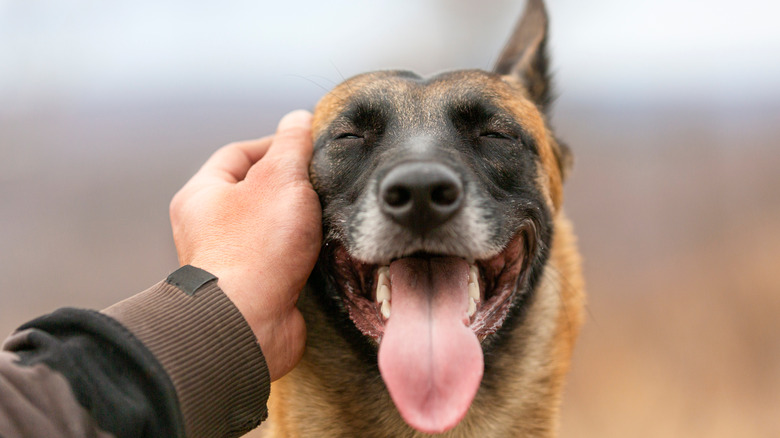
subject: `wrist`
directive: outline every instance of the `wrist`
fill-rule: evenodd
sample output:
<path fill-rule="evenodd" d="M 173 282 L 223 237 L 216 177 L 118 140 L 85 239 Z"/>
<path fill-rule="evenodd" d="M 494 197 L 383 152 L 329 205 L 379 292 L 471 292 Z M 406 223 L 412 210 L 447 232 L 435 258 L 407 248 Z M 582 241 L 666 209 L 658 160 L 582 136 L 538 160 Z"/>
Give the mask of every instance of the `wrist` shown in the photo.
<path fill-rule="evenodd" d="M 190 265 L 198 268 L 213 275 L 217 280 L 217 285 L 238 310 L 249 325 L 257 339 L 258 336 L 256 318 L 257 313 L 256 302 L 260 293 L 253 293 L 251 287 L 256 287 L 260 284 L 259 280 L 252 279 L 253 270 L 238 268 L 240 267 L 224 267 L 211 265 L 208 263 L 200 263 L 195 259 Z"/>

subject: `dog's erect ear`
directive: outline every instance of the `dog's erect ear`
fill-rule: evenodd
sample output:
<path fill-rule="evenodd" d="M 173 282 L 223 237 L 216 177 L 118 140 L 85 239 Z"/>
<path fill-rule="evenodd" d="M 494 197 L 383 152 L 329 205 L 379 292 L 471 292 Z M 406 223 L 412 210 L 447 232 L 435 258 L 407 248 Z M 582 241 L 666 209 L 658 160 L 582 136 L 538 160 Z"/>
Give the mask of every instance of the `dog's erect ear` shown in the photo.
<path fill-rule="evenodd" d="M 548 73 L 548 60 L 546 50 L 548 19 L 543 0 L 528 0 L 525 9 L 500 57 L 494 68 L 495 73 L 514 76 L 521 80 L 527 89 L 532 99 L 545 113 L 551 100 L 550 79 Z"/>

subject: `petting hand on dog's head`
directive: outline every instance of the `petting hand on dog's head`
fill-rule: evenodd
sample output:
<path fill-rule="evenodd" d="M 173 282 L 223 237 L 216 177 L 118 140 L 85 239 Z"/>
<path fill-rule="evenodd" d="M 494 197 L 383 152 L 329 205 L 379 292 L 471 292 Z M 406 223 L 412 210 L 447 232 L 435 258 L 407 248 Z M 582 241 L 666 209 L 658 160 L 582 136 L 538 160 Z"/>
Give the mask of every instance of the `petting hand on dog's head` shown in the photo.
<path fill-rule="evenodd" d="M 275 136 L 230 144 L 216 151 L 199 171 L 172 199 L 170 211 L 174 239 L 180 263 L 199 267 L 217 276 L 219 286 L 233 302 L 250 325 L 264 353 L 272 380 L 276 380 L 291 370 L 302 356 L 305 342 L 305 328 L 302 316 L 295 306 L 298 296 L 315 264 L 321 245 L 321 209 L 318 198 L 309 180 L 308 169 L 312 157 L 311 114 L 305 111 L 295 111 L 281 119 Z"/>

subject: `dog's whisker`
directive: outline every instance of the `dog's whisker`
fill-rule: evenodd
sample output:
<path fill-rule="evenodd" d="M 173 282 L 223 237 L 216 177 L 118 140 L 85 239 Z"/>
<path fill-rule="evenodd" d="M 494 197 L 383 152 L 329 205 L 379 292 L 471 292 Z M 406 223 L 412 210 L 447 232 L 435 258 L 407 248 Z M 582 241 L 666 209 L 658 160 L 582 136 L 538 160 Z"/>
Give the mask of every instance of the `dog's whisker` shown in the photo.
<path fill-rule="evenodd" d="M 324 86 L 312 79 L 311 78 L 317 76 L 312 76 L 308 77 L 303 75 L 293 74 L 287 74 L 286 76 L 302 79 L 317 86 L 319 88 L 325 91 L 326 93 L 330 91 L 330 89 Z"/>

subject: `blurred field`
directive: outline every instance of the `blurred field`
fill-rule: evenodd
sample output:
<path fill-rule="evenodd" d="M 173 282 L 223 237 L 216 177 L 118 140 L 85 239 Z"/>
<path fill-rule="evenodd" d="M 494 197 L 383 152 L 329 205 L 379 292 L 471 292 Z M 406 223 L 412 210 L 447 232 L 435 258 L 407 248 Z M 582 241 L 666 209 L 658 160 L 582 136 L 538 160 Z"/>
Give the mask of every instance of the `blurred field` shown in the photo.
<path fill-rule="evenodd" d="M 752 108 L 740 114 L 672 109 L 650 113 L 581 114 L 561 121 L 578 154 L 577 169 L 568 187 L 568 209 L 577 226 L 586 263 L 589 296 L 588 321 L 577 349 L 563 410 L 562 437 L 780 437 L 780 278 L 780 153 L 778 143 L 780 113 L 774 108 Z"/>

